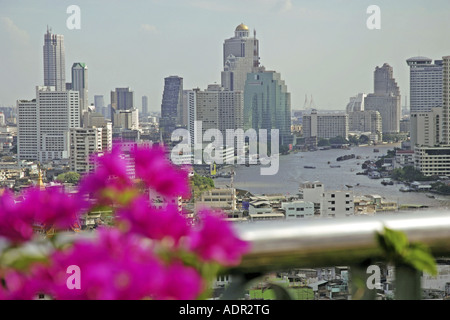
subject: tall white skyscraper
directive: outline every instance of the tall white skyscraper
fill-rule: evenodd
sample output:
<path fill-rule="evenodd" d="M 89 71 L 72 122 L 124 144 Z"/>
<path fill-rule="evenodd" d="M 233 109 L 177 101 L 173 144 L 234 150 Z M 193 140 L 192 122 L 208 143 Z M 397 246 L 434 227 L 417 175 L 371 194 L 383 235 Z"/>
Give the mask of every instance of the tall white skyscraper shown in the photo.
<path fill-rule="evenodd" d="M 18 113 L 18 156 L 19 160 L 25 159 L 32 160 L 38 160 L 42 162 L 58 159 L 65 159 L 69 157 L 69 129 L 80 127 L 79 106 L 79 93 L 75 91 L 56 91 L 54 87 L 38 86 L 36 89 L 36 99 L 29 101 L 17 101 Z"/>
<path fill-rule="evenodd" d="M 52 86 L 56 88 L 56 91 L 66 91 L 65 63 L 65 59 L 64 36 L 62 35 L 52 34 L 51 29 L 47 29 L 47 32 L 44 37 L 43 55 L 44 69 L 44 86 Z"/>
<path fill-rule="evenodd" d="M 442 107 L 442 96 L 443 92 L 442 88 L 443 74 L 443 60 L 436 60 L 434 64 L 433 64 L 431 59 L 424 57 L 414 57 L 407 60 L 407 63 L 410 68 L 410 113 L 423 112 L 430 112 L 433 107 Z"/>
<path fill-rule="evenodd" d="M 446 145 L 450 145 L 450 123 L 449 125 L 450 117 L 450 56 L 444 56 L 443 59 L 443 114 L 442 135 L 443 137 L 442 142 Z"/>
<path fill-rule="evenodd" d="M 85 63 L 74 63 L 72 67 L 72 90 L 79 92 L 80 100 L 80 116 L 87 111 L 89 105 L 88 98 L 88 69 Z"/>
<path fill-rule="evenodd" d="M 190 141 L 191 145 L 194 145 L 195 139 L 195 122 L 197 118 L 196 111 L 196 106 L 197 102 L 196 97 L 196 93 L 201 89 L 194 89 L 192 90 L 184 90 L 183 93 L 183 106 L 185 111 L 187 111 L 187 130 L 189 131 L 190 135 Z"/>
<path fill-rule="evenodd" d="M 221 84 L 226 90 L 235 91 L 243 91 L 247 77 L 247 74 L 252 72 L 259 67 L 259 42 L 256 38 L 256 31 L 252 37 L 249 36 L 249 29 L 245 24 L 241 24 L 235 28 L 235 37 L 225 40 L 223 46 L 223 65 L 224 69 L 221 75 Z"/>

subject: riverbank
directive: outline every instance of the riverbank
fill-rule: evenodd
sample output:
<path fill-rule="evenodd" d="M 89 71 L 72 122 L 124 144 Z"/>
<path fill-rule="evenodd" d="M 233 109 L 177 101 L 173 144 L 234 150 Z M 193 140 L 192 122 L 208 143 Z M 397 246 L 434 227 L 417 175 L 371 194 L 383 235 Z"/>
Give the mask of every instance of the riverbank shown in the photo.
<path fill-rule="evenodd" d="M 399 205 L 422 205 L 434 208 L 439 207 L 450 207 L 450 196 L 436 195 L 434 199 L 427 197 L 426 193 L 416 192 L 402 192 L 398 189 L 404 184 L 397 184 L 382 186 L 380 179 L 371 179 L 364 175 L 357 175 L 361 170 L 362 163 L 366 160 L 376 160 L 380 157 L 387 154 L 387 150 L 392 150 L 396 147 L 401 147 L 398 143 L 373 146 L 366 146 L 354 147 L 349 150 L 340 149 L 320 150 L 312 152 L 303 152 L 293 153 L 279 157 L 279 170 L 275 175 L 269 176 L 260 175 L 260 165 L 247 167 L 243 165 L 236 165 L 232 168 L 235 172 L 233 179 L 233 186 L 239 189 L 246 190 L 254 194 L 277 194 L 294 195 L 298 193 L 300 184 L 309 181 L 319 181 L 323 183 L 326 190 L 347 190 L 351 189 L 356 196 L 379 195 L 386 201 L 395 202 Z M 216 187 L 230 187 L 231 178 L 216 178 L 215 183 Z M 355 158 L 337 162 L 337 158 L 342 156 L 355 154 Z M 304 169 L 305 166 L 315 167 L 317 169 Z M 380 152 L 373 152 L 376 148 Z"/>

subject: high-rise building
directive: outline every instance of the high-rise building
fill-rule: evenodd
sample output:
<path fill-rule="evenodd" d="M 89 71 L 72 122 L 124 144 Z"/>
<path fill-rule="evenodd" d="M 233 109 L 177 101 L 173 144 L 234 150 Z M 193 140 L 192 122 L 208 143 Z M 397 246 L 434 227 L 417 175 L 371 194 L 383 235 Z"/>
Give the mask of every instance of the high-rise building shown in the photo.
<path fill-rule="evenodd" d="M 89 105 L 88 94 L 88 69 L 85 63 L 78 63 L 73 63 L 72 70 L 72 90 L 79 92 L 80 100 L 80 116 L 87 111 Z"/>
<path fill-rule="evenodd" d="M 183 99 L 183 78 L 176 76 L 169 76 L 164 79 L 164 90 L 162 99 L 160 125 L 159 123 L 160 130 L 164 143 L 169 144 L 170 142 L 172 133 L 181 123 L 180 119 L 182 119 Z"/>
<path fill-rule="evenodd" d="M 377 111 L 370 110 L 368 111 L 356 111 L 348 113 L 349 131 L 355 131 L 363 133 L 369 132 L 381 139 L 382 129 L 382 119 L 380 113 Z M 378 139 L 375 140 L 378 141 Z"/>
<path fill-rule="evenodd" d="M 446 145 L 450 145 L 450 122 L 449 124 L 450 118 L 450 56 L 444 56 L 443 59 L 443 109 L 442 138 L 442 143 Z"/>
<path fill-rule="evenodd" d="M 37 121 L 38 117 L 37 112 L 37 103 L 35 99 L 29 101 L 27 100 L 21 100 L 17 101 L 17 106 L 18 118 L 17 127 L 18 133 L 17 131 L 18 160 L 38 160 L 38 125 Z"/>
<path fill-rule="evenodd" d="M 38 160 L 42 162 L 57 159 L 67 159 L 69 156 L 69 129 L 80 127 L 79 106 L 79 93 L 75 91 L 56 91 L 54 87 L 38 86 L 36 89 L 36 99 L 29 101 L 17 101 L 18 115 L 18 156 L 19 160 L 25 159 L 32 160 Z"/>
<path fill-rule="evenodd" d="M 148 106 L 148 96 L 142 96 L 142 112 L 143 116 L 148 116 L 149 112 L 147 111 L 149 111 Z"/>
<path fill-rule="evenodd" d="M 319 113 L 314 108 L 310 114 L 303 114 L 303 136 L 306 138 L 314 137 L 326 139 L 334 138 L 339 137 L 348 138 L 349 127 L 348 122 L 348 115 L 344 113 Z"/>
<path fill-rule="evenodd" d="M 189 131 L 190 135 L 190 141 L 191 145 L 194 145 L 195 141 L 195 121 L 197 121 L 197 112 L 196 114 L 197 106 L 197 92 L 201 90 L 198 87 L 197 89 L 189 90 L 184 90 L 183 93 L 183 106 L 185 110 L 186 112 L 187 110 L 187 130 Z"/>
<path fill-rule="evenodd" d="M 393 76 L 393 69 L 389 64 L 385 63 L 382 67 L 376 67 L 374 74 L 374 93 L 367 96 L 364 101 L 365 105 L 364 110 L 373 110 L 377 111 L 381 114 L 383 133 L 398 133 L 400 129 L 401 107 L 401 97 L 399 88 Z"/>
<path fill-rule="evenodd" d="M 407 63 L 410 68 L 410 113 L 421 112 L 427 112 L 431 111 L 431 108 L 438 107 L 442 107 L 442 96 L 443 92 L 442 88 L 443 74 L 443 60 L 436 60 L 433 64 L 431 59 L 424 57 L 414 57 L 407 60 Z"/>
<path fill-rule="evenodd" d="M 349 113 L 359 111 L 364 111 L 364 101 L 367 95 L 362 93 L 361 93 L 356 96 L 352 97 L 351 97 L 349 102 L 346 107 L 346 112 Z"/>
<path fill-rule="evenodd" d="M 89 172 L 95 169 L 95 163 L 92 162 L 90 158 L 91 155 L 102 151 L 102 133 L 103 129 L 94 127 L 95 128 L 70 128 L 70 171 L 81 173 Z"/>
<path fill-rule="evenodd" d="M 221 84 L 226 90 L 235 91 L 244 91 L 247 75 L 259 67 L 259 42 L 256 38 L 256 32 L 254 32 L 253 37 L 250 37 L 249 32 L 249 28 L 243 24 L 239 24 L 235 30 L 235 37 L 225 40 L 223 46 L 223 69 L 221 76 Z"/>
<path fill-rule="evenodd" d="M 442 139 L 442 127 L 443 107 L 435 107 L 430 109 L 432 110 L 425 112 L 416 112 L 412 113 L 410 118 L 411 130 L 410 136 L 411 146 L 412 150 L 416 146 L 428 146 L 433 147 L 439 145 Z"/>
<path fill-rule="evenodd" d="M 110 114 L 109 110 L 108 109 L 105 105 L 104 100 L 104 96 L 102 95 L 94 95 L 94 101 L 95 111 L 103 115 L 104 118 L 105 116 L 105 119 L 111 119 L 109 114 Z"/>
<path fill-rule="evenodd" d="M 196 121 L 202 121 L 202 133 L 209 129 L 219 129 L 225 139 L 227 129 L 243 129 L 243 95 L 242 91 L 226 91 L 224 88 L 217 84 L 208 85 L 207 90 L 201 91 L 196 91 Z"/>
<path fill-rule="evenodd" d="M 136 109 L 132 109 L 128 110 L 118 110 L 114 115 L 114 128 L 116 129 L 129 130 L 138 130 L 139 126 L 138 110 Z"/>
<path fill-rule="evenodd" d="M 267 129 L 269 135 L 271 129 L 279 129 L 280 144 L 285 145 L 292 143 L 291 126 L 291 97 L 286 85 L 280 74 L 274 71 L 265 71 L 264 68 L 259 68 L 258 72 L 248 73 L 244 91 L 244 129 L 246 130 L 251 128 L 257 131 L 260 129 Z"/>
<path fill-rule="evenodd" d="M 134 92 L 130 90 L 129 86 L 126 88 L 116 88 L 115 91 L 111 91 L 111 119 L 113 123 L 113 126 L 115 126 L 114 121 L 115 121 L 115 117 L 114 115 L 120 110 L 130 110 L 134 109 Z"/>
<path fill-rule="evenodd" d="M 47 32 L 44 37 L 43 55 L 44 69 L 44 86 L 51 86 L 55 87 L 56 91 L 65 91 L 66 87 L 65 66 L 65 59 L 64 36 L 62 35 L 52 34 L 51 29 L 47 29 Z"/>

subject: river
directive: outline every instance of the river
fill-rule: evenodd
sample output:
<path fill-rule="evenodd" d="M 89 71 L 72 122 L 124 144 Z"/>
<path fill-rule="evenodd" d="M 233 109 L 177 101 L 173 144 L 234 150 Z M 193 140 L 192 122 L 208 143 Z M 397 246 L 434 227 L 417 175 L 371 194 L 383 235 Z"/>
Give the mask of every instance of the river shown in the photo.
<path fill-rule="evenodd" d="M 349 185 L 356 196 L 369 195 L 380 195 L 386 201 L 393 201 L 401 205 L 423 205 L 444 208 L 450 206 L 450 196 L 434 195 L 435 199 L 428 197 L 427 193 L 409 192 L 398 191 L 403 184 L 383 186 L 380 179 L 371 179 L 364 175 L 355 174 L 362 171 L 361 164 L 368 159 L 374 160 L 381 156 L 386 155 L 388 151 L 400 146 L 397 144 L 376 146 L 380 153 L 374 153 L 374 146 L 364 146 L 354 147 L 349 150 L 338 149 L 322 150 L 311 152 L 301 152 L 280 156 L 279 169 L 277 175 L 265 176 L 261 175 L 259 164 L 248 167 L 241 165 L 234 166 L 235 175 L 233 181 L 235 188 L 246 190 L 254 194 L 298 194 L 299 185 L 306 181 L 319 181 L 323 183 L 326 190 L 347 190 Z M 224 178 L 215 178 L 215 187 L 223 187 L 230 186 L 230 179 Z M 341 156 L 352 154 L 362 157 L 358 158 L 337 162 L 336 159 Z M 317 169 L 305 169 L 304 166 L 313 166 Z M 340 165 L 340 168 L 330 168 L 330 165 Z M 225 173 L 230 169 L 224 169 Z"/>

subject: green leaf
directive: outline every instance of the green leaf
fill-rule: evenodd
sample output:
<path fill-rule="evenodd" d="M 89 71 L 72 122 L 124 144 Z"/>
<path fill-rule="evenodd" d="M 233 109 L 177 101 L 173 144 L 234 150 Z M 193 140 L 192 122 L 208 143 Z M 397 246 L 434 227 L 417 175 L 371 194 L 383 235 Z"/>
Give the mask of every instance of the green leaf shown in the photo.
<path fill-rule="evenodd" d="M 411 266 L 417 270 L 426 272 L 432 275 L 437 275 L 437 269 L 435 260 L 428 247 L 421 243 L 410 243 L 405 233 L 384 227 L 383 233 L 377 233 L 376 236 L 377 241 L 383 252 L 387 261 L 397 265 L 404 264 Z"/>
<path fill-rule="evenodd" d="M 408 251 L 405 257 L 405 261 L 411 265 L 418 270 L 426 272 L 433 276 L 437 274 L 437 269 L 434 257 L 432 256 L 427 247 L 426 247 L 421 244 L 414 244 Z"/>

